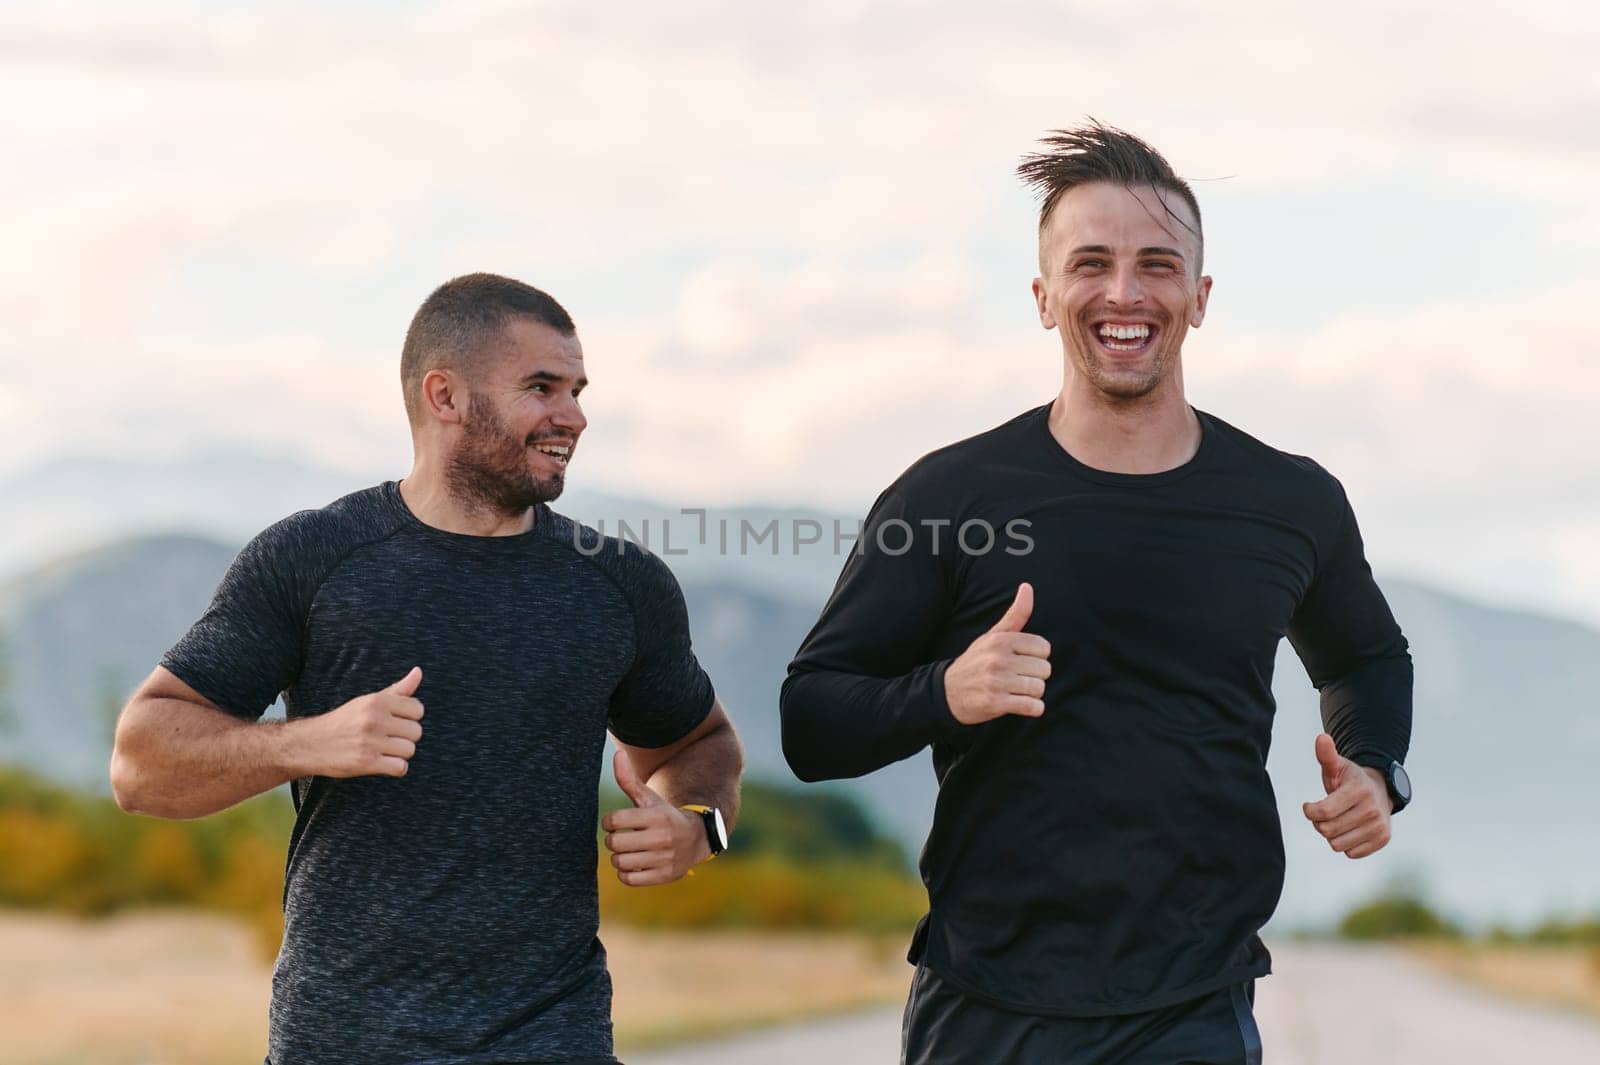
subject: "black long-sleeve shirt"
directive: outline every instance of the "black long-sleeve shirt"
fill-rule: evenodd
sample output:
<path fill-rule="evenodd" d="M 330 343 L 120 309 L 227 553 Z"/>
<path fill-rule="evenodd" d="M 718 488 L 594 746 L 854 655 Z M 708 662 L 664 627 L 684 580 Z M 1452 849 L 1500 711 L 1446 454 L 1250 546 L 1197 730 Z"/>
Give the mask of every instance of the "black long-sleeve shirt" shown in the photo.
<path fill-rule="evenodd" d="M 1047 1015 L 1098 1016 L 1150 1010 L 1269 972 L 1270 958 L 1257 933 L 1276 907 L 1285 871 L 1282 835 L 1265 766 L 1275 705 L 1270 686 L 1279 639 L 1287 634 L 1321 696 L 1322 719 L 1342 755 L 1374 768 L 1405 757 L 1410 737 L 1412 666 L 1406 642 L 1370 572 L 1353 512 L 1338 480 L 1309 458 L 1282 453 L 1198 409 L 1203 441 L 1190 462 L 1159 474 L 1131 475 L 1094 470 L 1071 457 L 1049 431 L 1047 405 L 921 459 L 880 496 L 821 616 L 791 664 L 781 698 L 784 753 L 799 778 L 811 780 L 859 776 L 931 746 L 940 791 L 921 866 L 931 903 L 910 954 L 968 993 L 1009 1008 Z M 946 666 L 1000 618 L 1024 580 L 1033 584 L 1035 603 L 1027 628 L 1052 644 L 1044 714 L 963 726 L 949 712 L 942 683 Z"/>

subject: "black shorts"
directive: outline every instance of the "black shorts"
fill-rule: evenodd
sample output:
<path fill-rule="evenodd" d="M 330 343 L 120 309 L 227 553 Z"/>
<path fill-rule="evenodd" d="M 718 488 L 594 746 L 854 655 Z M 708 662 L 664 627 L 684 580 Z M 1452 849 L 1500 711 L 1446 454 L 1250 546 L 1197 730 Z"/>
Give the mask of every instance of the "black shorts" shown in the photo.
<path fill-rule="evenodd" d="M 902 1065 L 1183 1065 L 1262 1065 L 1261 1041 L 1253 1016 L 1253 980 L 1226 987 L 1193 1000 L 1138 1014 L 1091 1018 L 1046 1017 L 1004 1010 L 962 993 L 925 966 L 918 967 L 908 999 L 902 1029 Z"/>

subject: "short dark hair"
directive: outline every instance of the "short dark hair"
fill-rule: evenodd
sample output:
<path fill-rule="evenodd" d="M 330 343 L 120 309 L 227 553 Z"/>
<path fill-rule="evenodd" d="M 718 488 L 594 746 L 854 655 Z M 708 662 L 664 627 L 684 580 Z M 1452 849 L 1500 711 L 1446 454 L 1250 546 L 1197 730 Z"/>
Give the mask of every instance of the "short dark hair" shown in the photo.
<path fill-rule="evenodd" d="M 401 355 L 401 379 L 408 418 L 416 425 L 422 409 L 421 380 L 431 369 L 454 367 L 470 377 L 480 372 L 493 342 L 500 338 L 506 321 L 513 316 L 534 320 L 569 338 L 577 332 L 569 313 L 549 294 L 517 280 L 489 273 L 473 273 L 452 279 L 435 289 L 416 311 L 407 331 Z"/>
<path fill-rule="evenodd" d="M 1016 171 L 1021 179 L 1042 197 L 1038 226 L 1042 232 L 1061 197 L 1073 188 L 1094 183 L 1109 183 L 1127 187 L 1148 186 L 1177 195 L 1189 207 L 1194 219 L 1193 225 L 1172 210 L 1163 197 L 1160 201 L 1168 216 L 1195 235 L 1203 262 L 1203 238 L 1200 207 L 1188 183 L 1178 176 L 1164 157 L 1153 146 L 1132 134 L 1091 119 L 1089 125 L 1073 129 L 1054 130 L 1040 141 L 1049 150 L 1024 156 Z M 1198 260 L 1195 269 L 1198 275 L 1202 264 Z"/>

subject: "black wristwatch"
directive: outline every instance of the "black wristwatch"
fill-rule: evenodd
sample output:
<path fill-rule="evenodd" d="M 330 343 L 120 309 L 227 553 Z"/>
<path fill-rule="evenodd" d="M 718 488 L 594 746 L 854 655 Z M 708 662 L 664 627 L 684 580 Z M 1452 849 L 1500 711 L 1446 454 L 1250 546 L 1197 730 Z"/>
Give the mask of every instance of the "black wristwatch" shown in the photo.
<path fill-rule="evenodd" d="M 1387 765 L 1366 763 L 1369 767 L 1377 770 L 1383 775 L 1388 793 L 1392 802 L 1392 813 L 1398 813 L 1408 805 L 1412 798 L 1412 788 L 1409 776 L 1403 765 L 1398 760 L 1390 760 Z"/>
<path fill-rule="evenodd" d="M 709 849 L 708 860 L 724 852 L 728 846 L 728 834 L 724 820 L 719 809 L 701 804 L 686 804 L 681 808 L 687 811 L 699 814 L 704 823 Z"/>

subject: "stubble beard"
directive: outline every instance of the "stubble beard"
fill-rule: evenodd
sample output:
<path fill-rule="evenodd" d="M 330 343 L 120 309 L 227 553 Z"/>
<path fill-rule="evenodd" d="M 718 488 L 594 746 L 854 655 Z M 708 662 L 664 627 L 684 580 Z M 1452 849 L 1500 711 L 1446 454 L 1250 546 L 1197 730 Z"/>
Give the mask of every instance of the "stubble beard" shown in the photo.
<path fill-rule="evenodd" d="M 530 507 L 555 500 L 564 490 L 564 472 L 540 479 L 529 471 L 527 453 L 529 442 L 510 433 L 491 402 L 479 394 L 470 397 L 462 440 L 447 462 L 446 481 L 450 494 L 469 510 L 484 511 L 507 517 L 521 516 Z"/>
<path fill-rule="evenodd" d="M 1069 344 L 1069 355 L 1089 383 L 1105 396 L 1118 401 L 1138 400 L 1153 393 L 1168 374 L 1170 322 L 1162 322 L 1155 350 L 1152 354 L 1148 372 L 1133 372 L 1118 368 L 1116 363 L 1095 348 L 1093 339 L 1087 336 L 1089 327 L 1081 324 Z"/>

